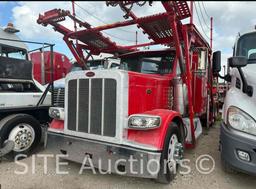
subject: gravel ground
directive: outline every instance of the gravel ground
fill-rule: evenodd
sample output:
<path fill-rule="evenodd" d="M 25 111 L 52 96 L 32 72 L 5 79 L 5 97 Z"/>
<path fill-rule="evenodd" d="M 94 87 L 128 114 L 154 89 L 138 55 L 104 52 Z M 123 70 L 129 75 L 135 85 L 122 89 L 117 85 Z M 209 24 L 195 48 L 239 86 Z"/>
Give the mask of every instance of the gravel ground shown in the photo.
<path fill-rule="evenodd" d="M 196 149 L 190 150 L 186 150 L 185 157 L 190 160 L 191 170 L 192 170 L 190 174 L 178 174 L 174 181 L 171 184 L 167 185 L 158 184 L 151 180 L 147 179 L 133 178 L 111 174 L 103 175 L 97 174 L 95 175 L 89 170 L 84 171 L 82 175 L 79 175 L 80 165 L 72 162 L 68 162 L 68 165 L 63 167 L 62 171 L 68 171 L 69 175 L 56 175 L 55 172 L 56 165 L 55 158 L 48 158 L 47 174 L 44 174 L 44 164 L 42 158 L 35 158 L 35 173 L 31 172 L 33 166 L 32 162 L 33 158 L 31 157 L 23 160 L 20 162 L 28 164 L 28 173 L 24 175 L 19 175 L 15 174 L 15 171 L 23 171 L 24 167 L 4 159 L 0 164 L 0 179 L 1 189 L 10 189 L 14 188 L 25 189 L 39 189 L 48 188 L 63 189 L 102 188 L 106 189 L 111 188 L 144 188 L 149 189 L 153 188 L 192 189 L 239 189 L 237 188 L 255 189 L 256 183 L 255 177 L 240 173 L 234 174 L 227 174 L 221 169 L 220 156 L 218 149 L 219 126 L 215 125 L 208 132 L 204 129 L 204 133 L 199 140 Z M 195 163 L 197 158 L 203 154 L 207 154 L 213 157 L 215 161 L 215 169 L 208 175 L 201 174 L 196 168 Z M 41 149 L 40 154 L 47 154 L 49 151 Z M 212 165 L 211 163 L 207 163 L 203 166 Z"/>

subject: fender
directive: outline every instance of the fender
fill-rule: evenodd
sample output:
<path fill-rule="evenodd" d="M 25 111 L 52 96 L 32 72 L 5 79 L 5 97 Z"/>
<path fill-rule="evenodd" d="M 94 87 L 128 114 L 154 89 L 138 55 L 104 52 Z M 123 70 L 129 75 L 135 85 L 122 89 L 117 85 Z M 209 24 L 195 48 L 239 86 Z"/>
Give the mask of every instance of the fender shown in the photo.
<path fill-rule="evenodd" d="M 171 122 L 173 121 L 178 124 L 179 128 L 183 123 L 182 119 L 181 114 L 175 111 L 163 109 L 155 109 L 155 110 L 143 112 L 143 114 L 156 115 L 160 116 L 162 121 L 160 127 L 156 128 L 157 129 L 144 130 L 140 130 L 128 129 L 128 135 L 127 140 L 134 142 L 143 144 L 153 146 L 160 150 L 164 149 L 163 148 L 165 138 L 167 131 L 168 128 Z M 182 128 L 182 131 L 184 131 L 184 128 Z"/>

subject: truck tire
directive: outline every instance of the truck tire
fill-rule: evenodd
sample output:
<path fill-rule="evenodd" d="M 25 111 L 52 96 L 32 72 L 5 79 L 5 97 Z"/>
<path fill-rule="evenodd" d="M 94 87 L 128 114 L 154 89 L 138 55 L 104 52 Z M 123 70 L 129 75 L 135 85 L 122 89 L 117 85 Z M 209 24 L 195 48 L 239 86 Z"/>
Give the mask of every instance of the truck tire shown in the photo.
<path fill-rule="evenodd" d="M 164 147 L 161 155 L 160 162 L 160 169 L 158 174 L 158 178 L 155 181 L 163 184 L 168 184 L 175 178 L 177 171 L 178 166 L 177 162 L 174 158 L 173 156 L 175 151 L 175 147 L 174 146 L 179 143 L 179 144 L 183 146 L 183 141 L 180 129 L 179 129 L 177 124 L 173 122 L 172 122 L 169 127 L 167 131 L 166 138 L 165 137 Z M 171 162 L 168 161 L 172 160 Z M 166 165 L 167 160 L 168 162 Z"/>
<path fill-rule="evenodd" d="M 40 142 L 42 134 L 40 124 L 33 116 L 26 114 L 13 114 L 15 115 L 10 115 L 6 117 L 0 121 L 0 137 L 3 144 L 6 140 L 10 140 L 15 143 L 14 148 L 8 155 L 7 153 L 7 158 L 9 158 L 13 159 L 16 155 L 23 154 L 27 156 L 29 156 L 37 146 Z"/>

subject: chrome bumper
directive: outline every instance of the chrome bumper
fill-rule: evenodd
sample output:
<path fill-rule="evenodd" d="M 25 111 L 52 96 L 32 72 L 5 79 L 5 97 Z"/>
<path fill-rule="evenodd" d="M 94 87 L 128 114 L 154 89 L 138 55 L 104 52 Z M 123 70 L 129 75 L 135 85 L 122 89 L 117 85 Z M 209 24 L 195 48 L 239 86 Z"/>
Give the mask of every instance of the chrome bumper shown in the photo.
<path fill-rule="evenodd" d="M 53 132 L 48 131 L 47 141 L 47 148 L 56 154 L 66 154 L 65 159 L 91 166 L 92 165 L 96 168 L 113 173 L 130 176 L 136 177 L 151 178 L 157 178 L 158 174 L 157 172 L 160 162 L 161 152 L 157 151 L 149 151 L 138 149 L 132 147 L 121 145 L 107 143 L 98 141 L 75 137 Z"/>

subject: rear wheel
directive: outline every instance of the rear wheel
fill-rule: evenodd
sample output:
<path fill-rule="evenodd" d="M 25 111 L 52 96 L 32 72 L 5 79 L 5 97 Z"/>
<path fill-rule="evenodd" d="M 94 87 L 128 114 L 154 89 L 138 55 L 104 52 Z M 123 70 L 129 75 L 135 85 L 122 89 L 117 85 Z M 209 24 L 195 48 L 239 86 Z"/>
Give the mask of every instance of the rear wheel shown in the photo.
<path fill-rule="evenodd" d="M 39 143 L 41 139 L 42 132 L 40 127 L 40 123 L 33 117 L 29 115 L 25 114 L 14 114 L 16 115 L 11 115 L 7 117 L 0 121 L 0 138 L 1 138 L 3 143 L 4 143 L 8 140 L 14 142 L 14 146 L 13 151 L 9 153 L 7 157 L 12 159 L 17 155 L 19 154 L 30 155 Z"/>
<path fill-rule="evenodd" d="M 160 183 L 167 184 L 171 182 L 175 177 L 177 172 L 178 165 L 178 161 L 183 158 L 183 141 L 181 133 L 176 123 L 171 123 L 170 127 L 168 129 L 164 145 L 164 148 L 161 155 L 160 164 L 160 170 L 158 174 L 158 178 L 155 180 Z"/>

